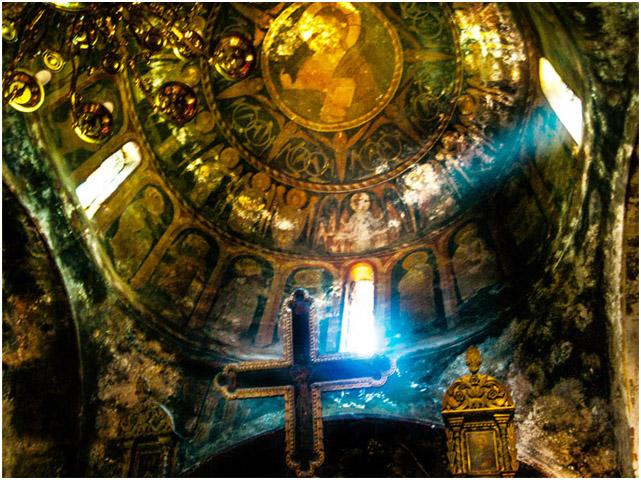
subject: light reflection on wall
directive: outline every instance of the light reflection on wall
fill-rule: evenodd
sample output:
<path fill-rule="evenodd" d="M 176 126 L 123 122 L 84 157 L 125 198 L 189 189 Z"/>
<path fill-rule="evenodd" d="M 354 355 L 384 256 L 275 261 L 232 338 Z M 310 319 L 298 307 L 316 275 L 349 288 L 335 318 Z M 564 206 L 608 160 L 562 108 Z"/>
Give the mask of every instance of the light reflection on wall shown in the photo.
<path fill-rule="evenodd" d="M 374 353 L 378 347 L 377 328 L 374 316 L 374 275 L 372 267 L 364 262 L 353 266 L 350 272 L 347 289 L 341 332 L 341 338 L 339 350 L 341 353 L 370 354 Z"/>
<path fill-rule="evenodd" d="M 576 142 L 581 145 L 582 138 L 583 124 L 582 105 L 581 101 L 569 88 L 563 81 L 549 61 L 542 57 L 539 62 L 539 74 L 541 86 L 543 92 L 550 105 L 565 127 Z"/>
<path fill-rule="evenodd" d="M 84 208 L 88 218 L 92 218 L 104 201 L 113 193 L 141 162 L 141 154 L 140 149 L 137 143 L 131 141 L 124 144 L 121 148 L 104 160 L 100 166 L 81 184 L 77 187 L 76 192 L 81 205 Z"/>

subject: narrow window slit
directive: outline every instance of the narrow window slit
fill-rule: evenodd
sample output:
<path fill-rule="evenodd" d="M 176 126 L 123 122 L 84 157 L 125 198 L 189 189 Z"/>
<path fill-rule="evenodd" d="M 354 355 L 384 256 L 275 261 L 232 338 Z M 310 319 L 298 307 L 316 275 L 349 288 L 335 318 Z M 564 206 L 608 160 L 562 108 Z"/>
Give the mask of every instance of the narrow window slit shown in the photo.
<path fill-rule="evenodd" d="M 542 57 L 539 62 L 539 73 L 541 88 L 551 107 L 560 120 L 577 144 L 582 144 L 583 121 L 582 102 L 565 83 L 548 60 Z"/>
<path fill-rule="evenodd" d="M 80 204 L 85 211 L 88 218 L 92 218 L 107 198 L 114 193 L 123 182 L 135 169 L 141 162 L 141 153 L 139 145 L 135 142 L 131 141 L 124 144 L 121 148 L 104 160 L 98 168 L 88 176 L 86 180 L 77 187 L 76 191 Z"/>
<path fill-rule="evenodd" d="M 351 268 L 347 284 L 345 306 L 344 310 L 339 351 L 342 353 L 373 354 L 378 348 L 377 329 L 374 314 L 374 275 L 373 268 L 365 263 L 359 263 Z"/>

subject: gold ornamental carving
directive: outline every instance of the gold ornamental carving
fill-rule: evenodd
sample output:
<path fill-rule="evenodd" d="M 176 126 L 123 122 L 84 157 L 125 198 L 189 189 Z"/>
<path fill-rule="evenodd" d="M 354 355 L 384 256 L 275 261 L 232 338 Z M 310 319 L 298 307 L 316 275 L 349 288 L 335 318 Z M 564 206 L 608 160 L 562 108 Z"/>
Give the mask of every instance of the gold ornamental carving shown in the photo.
<path fill-rule="evenodd" d="M 442 415 L 445 423 L 449 466 L 452 475 L 458 477 L 513 477 L 518 469 L 518 462 L 516 458 L 516 444 L 513 421 L 514 415 L 514 404 L 510 392 L 501 382 L 490 376 L 478 373 L 481 363 L 481 357 L 477 348 L 471 345 L 466 354 L 466 363 L 471 373 L 455 381 L 446 391 L 442 404 Z"/>
<path fill-rule="evenodd" d="M 487 375 L 472 374 L 465 376 L 453 383 L 448 390 L 444 399 L 443 407 L 443 411 L 459 411 L 463 410 L 467 411 L 471 410 L 499 408 L 515 408 L 509 392 L 502 383 Z"/>
<path fill-rule="evenodd" d="M 172 477 L 175 465 L 175 458 L 178 446 L 179 436 L 175 431 L 173 420 L 170 414 L 165 407 L 151 400 L 149 385 L 145 378 L 141 376 L 136 385 L 136 392 L 139 402 L 124 415 L 120 421 L 117 442 L 124 454 L 123 471 L 123 477 Z"/>

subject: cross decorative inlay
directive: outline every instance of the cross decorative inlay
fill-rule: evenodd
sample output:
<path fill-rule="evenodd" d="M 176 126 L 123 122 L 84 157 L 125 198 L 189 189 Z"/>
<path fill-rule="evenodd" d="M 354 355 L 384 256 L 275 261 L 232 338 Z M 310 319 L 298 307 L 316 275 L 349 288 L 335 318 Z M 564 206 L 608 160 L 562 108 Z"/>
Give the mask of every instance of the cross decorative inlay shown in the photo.
<path fill-rule="evenodd" d="M 215 377 L 214 384 L 227 399 L 235 399 L 283 396 L 285 403 L 286 464 L 300 476 L 310 476 L 324 462 L 321 393 L 327 391 L 380 386 L 397 370 L 394 360 L 381 355 L 368 358 L 357 358 L 347 354 L 318 355 L 318 332 L 314 300 L 302 289 L 296 289 L 284 305 L 281 314 L 285 355 L 283 359 L 230 364 Z"/>

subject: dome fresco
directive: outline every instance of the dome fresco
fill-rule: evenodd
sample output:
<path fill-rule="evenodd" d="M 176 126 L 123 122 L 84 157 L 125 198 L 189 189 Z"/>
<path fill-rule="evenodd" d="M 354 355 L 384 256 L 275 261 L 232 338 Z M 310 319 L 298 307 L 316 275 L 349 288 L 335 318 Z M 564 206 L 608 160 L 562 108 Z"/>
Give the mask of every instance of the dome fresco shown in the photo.
<path fill-rule="evenodd" d="M 322 348 L 337 348 L 344 302 L 344 280 L 349 261 L 374 255 L 378 257 L 376 316 L 386 318 L 381 329 L 382 343 L 404 351 L 441 346 L 489 327 L 508 276 L 486 220 L 467 213 L 482 204 L 498 179 L 516 165 L 529 118 L 534 76 L 524 34 L 506 5 L 448 5 L 420 3 L 343 7 L 207 4 L 194 21 L 213 50 L 237 37 L 256 60 L 240 79 L 220 74 L 217 66 L 162 50 L 151 57 L 140 78 L 130 76 L 121 101 L 128 120 L 118 135 L 140 142 L 144 163 L 128 182 L 143 187 L 126 194 L 131 202 L 116 217 L 95 220 L 109 224 L 103 239 L 116 272 L 163 321 L 156 325 L 199 350 L 245 358 L 282 352 L 277 323 L 280 300 L 288 294 L 282 282 L 295 274 L 303 258 L 317 258 L 317 264 L 307 266 L 328 280 L 295 283 L 315 291 L 321 306 Z M 157 87 L 183 81 L 197 96 L 198 114 L 182 125 L 161 112 L 155 112 L 138 83 Z M 462 303 L 468 303 L 467 318 L 488 302 L 491 306 L 481 321 L 448 320 Z M 238 256 L 223 253 L 228 242 L 246 246 Z M 335 28 L 339 42 L 320 34 Z M 183 224 L 193 232 L 166 233 Z M 437 231 L 439 246 L 429 244 Z M 132 248 L 130 236 L 142 238 Z M 145 185 L 144 177 L 158 179 Z"/>
<path fill-rule="evenodd" d="M 319 304 L 319 347 L 324 354 L 339 350 L 347 308 L 349 268 L 362 259 L 373 267 L 377 346 L 400 354 L 441 348 L 486 331 L 503 316 L 514 272 L 506 256 L 505 234 L 483 210 L 501 182 L 511 177 L 510 202 L 531 198 L 513 174 L 522 168 L 522 156 L 535 132 L 544 132 L 562 143 L 565 135 L 535 101 L 536 60 L 530 32 L 508 5 L 415 3 L 365 4 L 202 4 L 191 16 L 192 38 L 206 43 L 214 63 L 166 46 L 156 49 L 139 70 L 113 77 L 102 73 L 80 78 L 80 95 L 111 107 L 115 131 L 104 144 L 96 144 L 68 134 L 73 122 L 68 98 L 61 94 L 51 94 L 37 115 L 43 119 L 42 137 L 74 190 L 118 149 L 133 172 L 100 206 L 90 208 L 100 250 L 115 282 L 132 303 L 148 313 L 142 322 L 197 357 L 249 359 L 282 355 L 279 320 L 281 304 L 296 286 L 308 289 Z M 531 228 L 527 231 L 510 212 L 506 218 L 517 222 L 515 236 L 525 249 L 527 239 L 546 229 L 544 216 L 534 202 L 526 201 Z M 69 76 L 64 68 L 49 84 L 63 92 Z M 557 169 L 571 168 L 565 156 L 557 153 Z M 83 185 L 83 192 L 100 188 Z M 547 159 L 547 150 L 535 155 Z"/>
<path fill-rule="evenodd" d="M 123 75 L 115 85 L 106 75 L 83 78 L 82 94 L 112 105 L 116 133 L 102 147 L 74 138 L 63 138 L 71 120 L 64 95 L 48 101 L 42 112 L 45 138 L 58 147 L 53 154 L 75 182 L 86 179 L 102 160 L 127 141 L 141 150 L 141 163 L 92 218 L 118 283 L 134 302 L 153 314 L 152 326 L 193 353 L 236 358 L 275 357 L 283 351 L 278 325 L 280 305 L 295 286 L 308 288 L 319 303 L 320 349 L 327 354 L 339 348 L 350 264 L 363 258 L 374 262 L 379 345 L 401 353 L 442 347 L 488 329 L 500 316 L 511 273 L 490 220 L 478 212 L 501 179 L 517 168 L 531 128 L 555 129 L 532 121 L 535 61 L 527 43 L 528 34 L 507 5 L 408 3 L 380 4 L 204 4 L 192 21 L 194 29 L 206 42 L 214 57 L 232 45 L 239 45 L 245 60 L 238 71 L 164 48 L 151 56 L 139 73 Z M 168 115 L 152 105 L 144 88 L 154 90 L 175 109 Z"/>
<path fill-rule="evenodd" d="M 198 94 L 203 107 L 193 122 L 176 129 L 161 113 L 153 114 L 144 96 L 131 93 L 140 126 L 154 154 L 157 165 L 182 198 L 210 225 L 236 237 L 276 251 L 332 256 L 384 249 L 415 241 L 472 206 L 488 180 L 511 163 L 512 140 L 524 126 L 530 75 L 526 45 L 507 7 L 427 4 L 388 4 L 379 8 L 357 3 L 351 17 L 357 28 L 341 22 L 352 46 L 312 49 L 306 28 L 326 30 L 326 24 L 314 27 L 315 19 L 333 16 L 293 6 L 277 12 L 274 6 L 222 4 L 202 14 L 211 48 L 231 34 L 250 39 L 259 58 L 250 74 L 239 80 L 227 80 L 212 67 L 199 61 L 186 62 L 161 54 L 152 57 L 145 80 L 154 86 L 183 77 Z M 483 28 L 470 24 L 470 15 L 484 17 Z M 500 162 L 496 157 L 496 136 L 505 148 Z M 281 79 L 293 77 L 297 79 L 286 89 Z M 338 98 L 344 90 L 344 101 L 355 106 L 342 107 Z M 337 110 L 325 122 L 322 110 Z M 336 10 L 338 20 L 346 14 Z"/>

